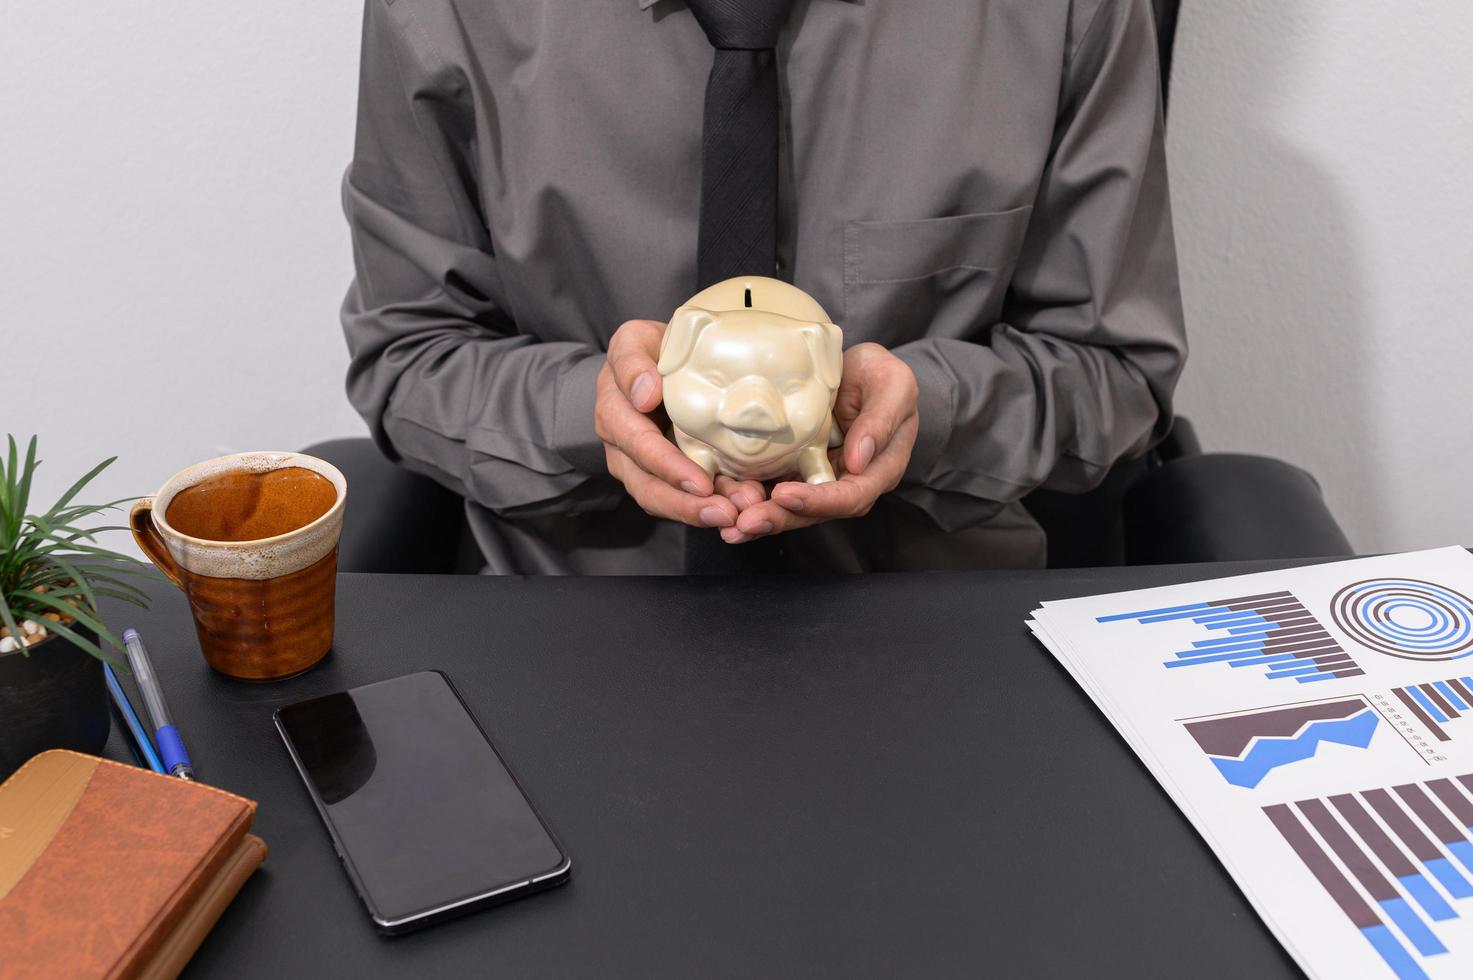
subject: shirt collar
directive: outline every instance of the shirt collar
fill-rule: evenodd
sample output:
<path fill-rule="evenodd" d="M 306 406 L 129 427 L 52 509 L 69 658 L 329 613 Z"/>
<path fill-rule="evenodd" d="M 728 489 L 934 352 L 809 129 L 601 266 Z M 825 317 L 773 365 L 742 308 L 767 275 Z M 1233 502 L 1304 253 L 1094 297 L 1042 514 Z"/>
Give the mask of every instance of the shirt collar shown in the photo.
<path fill-rule="evenodd" d="M 645 10 L 661 0 L 638 0 L 638 5 L 640 10 Z M 844 2 L 857 3 L 862 3 L 864 0 L 844 0 Z"/>

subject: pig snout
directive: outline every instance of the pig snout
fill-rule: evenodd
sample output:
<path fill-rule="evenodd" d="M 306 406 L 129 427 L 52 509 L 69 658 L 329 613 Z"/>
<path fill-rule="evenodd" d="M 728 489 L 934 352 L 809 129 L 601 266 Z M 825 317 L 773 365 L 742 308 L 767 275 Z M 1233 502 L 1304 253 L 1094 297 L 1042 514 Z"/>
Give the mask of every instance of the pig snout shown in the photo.
<path fill-rule="evenodd" d="M 786 414 L 782 399 L 775 386 L 765 378 L 748 376 L 726 389 L 717 420 L 726 428 L 755 433 L 776 433 L 787 426 Z"/>

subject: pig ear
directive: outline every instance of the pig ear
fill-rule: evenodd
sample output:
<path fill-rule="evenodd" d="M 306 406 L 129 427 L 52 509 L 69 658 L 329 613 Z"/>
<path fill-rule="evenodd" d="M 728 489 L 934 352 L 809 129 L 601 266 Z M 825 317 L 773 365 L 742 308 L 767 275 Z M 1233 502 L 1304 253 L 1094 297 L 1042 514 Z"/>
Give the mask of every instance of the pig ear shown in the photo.
<path fill-rule="evenodd" d="M 842 370 L 842 331 L 837 325 L 830 323 L 812 323 L 803 328 L 803 336 L 814 364 L 816 377 L 831 391 L 835 391 L 839 387 Z"/>
<path fill-rule="evenodd" d="M 693 350 L 700 333 L 715 321 L 714 315 L 709 311 L 695 307 L 681 307 L 673 316 L 663 337 L 658 360 L 657 369 L 662 376 L 670 375 L 684 365 Z"/>

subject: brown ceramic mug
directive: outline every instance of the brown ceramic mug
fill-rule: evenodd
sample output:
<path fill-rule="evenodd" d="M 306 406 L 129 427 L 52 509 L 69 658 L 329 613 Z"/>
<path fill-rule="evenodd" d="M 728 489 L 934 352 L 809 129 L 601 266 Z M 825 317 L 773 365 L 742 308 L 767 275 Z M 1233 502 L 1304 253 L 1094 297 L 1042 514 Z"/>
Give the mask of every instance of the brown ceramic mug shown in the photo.
<path fill-rule="evenodd" d="M 202 653 L 209 666 L 231 677 L 260 680 L 289 677 L 311 668 L 328 653 L 333 639 L 336 562 L 347 488 L 342 472 L 321 459 L 297 453 L 253 452 L 219 457 L 190 466 L 171 477 L 152 498 L 139 499 L 130 512 L 130 526 L 138 545 L 159 569 L 184 591 L 189 601 Z"/>

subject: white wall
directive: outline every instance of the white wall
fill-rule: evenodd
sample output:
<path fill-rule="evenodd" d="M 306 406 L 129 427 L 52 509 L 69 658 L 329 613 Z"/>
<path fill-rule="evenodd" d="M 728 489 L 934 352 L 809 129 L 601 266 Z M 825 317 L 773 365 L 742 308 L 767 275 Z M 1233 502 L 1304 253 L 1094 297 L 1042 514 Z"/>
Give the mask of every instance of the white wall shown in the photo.
<path fill-rule="evenodd" d="M 14 4 L 0 33 L 0 350 L 4 363 L 0 431 L 39 432 L 47 460 L 37 498 L 53 494 L 98 458 L 119 454 L 96 496 L 149 493 L 178 466 L 219 453 L 251 448 L 295 448 L 315 439 L 364 431 L 341 392 L 346 356 L 335 313 L 351 269 L 337 186 L 351 148 L 360 3 L 338 0 L 279 9 L 238 0 L 193 4 Z M 1209 448 L 1274 453 L 1308 466 L 1321 480 L 1356 546 L 1367 551 L 1473 541 L 1473 436 L 1466 393 L 1473 368 L 1473 68 L 1473 18 L 1459 0 L 1377 4 L 1339 0 L 1187 0 L 1179 35 L 1170 142 L 1186 305 L 1195 346 L 1180 398 Z"/>
<path fill-rule="evenodd" d="M 147 494 L 183 465 L 218 454 L 249 449 L 296 449 L 315 439 L 366 431 L 342 393 L 347 356 L 336 313 L 352 271 L 349 244 L 339 205 L 339 181 L 352 147 L 361 3 L 356 0 L 277 5 L 231 0 L 192 3 L 136 2 L 7 4 L 0 42 L 0 381 L 0 432 L 38 433 L 45 461 L 34 501 L 48 502 L 96 461 L 118 455 L 90 500 Z"/>
<path fill-rule="evenodd" d="M 1193 346 L 1179 401 L 1209 448 L 1269 453 L 1293 460 L 1316 474 L 1354 545 L 1361 551 L 1399 550 L 1443 544 L 1473 545 L 1473 430 L 1468 381 L 1473 373 L 1473 37 L 1473 16 L 1464 0 L 1371 3 L 1364 0 L 1184 0 L 1176 51 L 1168 141 L 1186 310 Z"/>

